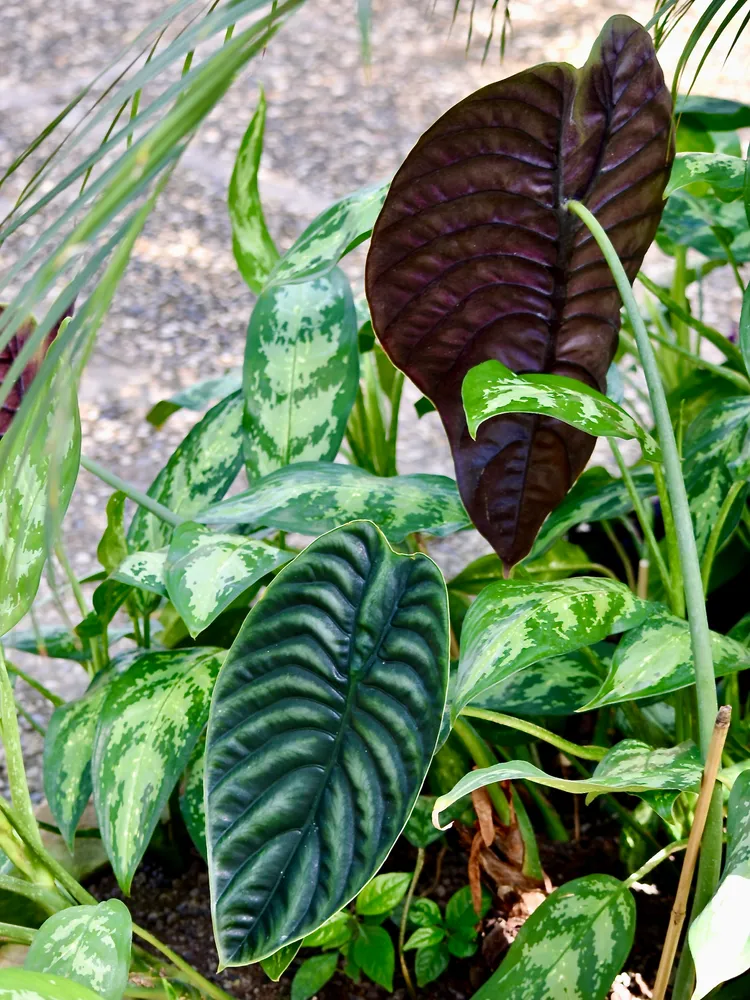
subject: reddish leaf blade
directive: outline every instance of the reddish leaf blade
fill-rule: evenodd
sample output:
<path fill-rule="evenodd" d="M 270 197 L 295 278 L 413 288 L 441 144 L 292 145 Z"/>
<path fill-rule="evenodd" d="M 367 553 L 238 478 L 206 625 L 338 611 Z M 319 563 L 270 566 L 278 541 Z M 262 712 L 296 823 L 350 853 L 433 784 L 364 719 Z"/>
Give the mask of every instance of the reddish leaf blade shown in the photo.
<path fill-rule="evenodd" d="M 568 198 L 583 201 L 605 227 L 632 281 L 657 228 L 673 154 L 671 138 L 671 101 L 647 31 L 626 15 L 610 18 L 582 70 L 563 64 L 545 64 L 486 87 L 451 109 L 421 138 L 396 175 L 374 231 L 367 267 L 367 291 L 375 329 L 388 355 L 437 406 L 450 439 L 461 496 L 473 520 L 508 567 L 526 556 L 545 517 L 563 498 L 590 458 L 595 439 L 554 419 L 530 415 L 502 415 L 487 422 L 472 443 L 461 403 L 461 384 L 469 368 L 495 358 L 517 373 L 542 372 L 574 377 L 601 391 L 618 342 L 620 298 L 598 247 L 581 222 L 564 208 Z"/>

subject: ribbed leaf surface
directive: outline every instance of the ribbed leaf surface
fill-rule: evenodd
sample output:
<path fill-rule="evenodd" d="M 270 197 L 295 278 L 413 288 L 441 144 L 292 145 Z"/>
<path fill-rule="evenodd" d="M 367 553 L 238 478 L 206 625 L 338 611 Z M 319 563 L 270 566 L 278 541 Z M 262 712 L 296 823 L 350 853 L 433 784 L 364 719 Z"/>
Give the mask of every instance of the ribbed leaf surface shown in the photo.
<path fill-rule="evenodd" d="M 351 900 L 378 870 L 406 822 L 426 774 L 438 736 L 446 695 L 448 671 L 447 598 L 441 573 L 426 556 L 395 554 L 375 525 L 360 520 L 322 536 L 280 573 L 247 619 L 217 680 L 209 721 L 206 762 L 207 833 L 214 926 L 222 966 L 254 963 L 314 930 Z"/>
<path fill-rule="evenodd" d="M 517 373 L 548 373 L 575 378 L 602 392 L 617 344 L 620 300 L 607 266 L 586 227 L 564 207 L 568 199 L 583 201 L 607 230 L 632 280 L 657 229 L 672 158 L 670 142 L 671 101 L 647 31 L 625 15 L 609 19 L 585 66 L 579 71 L 565 64 L 545 64 L 486 87 L 452 108 L 422 136 L 394 179 L 375 229 L 367 266 L 367 289 L 375 330 L 391 358 L 437 406 L 450 439 L 462 498 L 474 521 L 508 566 L 526 556 L 546 515 L 560 502 L 589 459 L 595 441 L 587 434 L 547 416 L 505 413 L 487 422 L 472 443 L 461 405 L 461 384 L 469 368 L 493 358 Z"/>

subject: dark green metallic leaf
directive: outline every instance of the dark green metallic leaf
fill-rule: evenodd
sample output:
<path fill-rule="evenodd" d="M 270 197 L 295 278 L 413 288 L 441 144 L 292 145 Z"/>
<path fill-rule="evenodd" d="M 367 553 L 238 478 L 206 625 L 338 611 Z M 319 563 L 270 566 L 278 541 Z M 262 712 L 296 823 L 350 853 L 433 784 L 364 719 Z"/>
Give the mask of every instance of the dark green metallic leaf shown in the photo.
<path fill-rule="evenodd" d="M 206 784 L 210 882 L 216 937 L 222 966 L 247 965 L 312 932 L 359 893 L 377 871 L 406 823 L 426 774 L 440 729 L 448 680 L 448 631 L 445 586 L 438 568 L 426 556 L 395 554 L 374 524 L 358 521 L 320 537 L 281 572 L 249 615 L 221 670 L 212 702 L 207 741 Z"/>
<path fill-rule="evenodd" d="M 418 531 L 444 536 L 469 526 L 469 521 L 459 497 L 455 482 L 447 477 L 424 474 L 403 476 L 379 477 L 354 466 L 323 462 L 295 464 L 268 475 L 245 491 L 212 506 L 194 517 L 201 524 L 246 524 L 258 527 L 264 526 L 311 535 L 321 534 L 357 518 L 374 520 L 392 542 L 402 541 L 408 534 Z"/>

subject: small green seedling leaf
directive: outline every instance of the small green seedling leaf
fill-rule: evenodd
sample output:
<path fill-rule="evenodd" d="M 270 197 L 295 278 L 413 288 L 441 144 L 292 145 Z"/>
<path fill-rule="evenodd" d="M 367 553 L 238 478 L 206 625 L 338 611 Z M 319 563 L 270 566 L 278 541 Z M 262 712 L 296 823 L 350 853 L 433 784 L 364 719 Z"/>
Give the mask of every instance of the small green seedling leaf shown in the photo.
<path fill-rule="evenodd" d="M 341 948 L 352 938 L 354 922 L 350 914 L 346 911 L 341 911 L 327 920 L 320 928 L 305 937 L 302 942 L 303 947 L 317 947 L 327 950 L 331 948 Z"/>
<path fill-rule="evenodd" d="M 307 959 L 300 967 L 292 981 L 291 994 L 291 1000 L 310 1000 L 334 975 L 338 962 L 338 952 L 332 952 Z"/>
<path fill-rule="evenodd" d="M 353 954 L 356 962 L 364 973 L 374 982 L 392 993 L 393 987 L 393 976 L 395 968 L 395 952 L 392 940 L 387 931 L 381 927 L 365 924 L 361 924 L 358 937 L 353 941 Z"/>
<path fill-rule="evenodd" d="M 446 929 L 436 926 L 417 928 L 404 945 L 404 951 L 418 949 L 431 946 L 438 944 L 446 937 Z"/>
<path fill-rule="evenodd" d="M 356 910 L 360 915 L 372 915 L 387 914 L 399 904 L 405 896 L 412 877 L 410 873 L 393 872 L 376 876 L 367 884 L 357 897 Z"/>
<path fill-rule="evenodd" d="M 95 905 L 87 905 L 70 908 L 50 916 L 37 932 L 24 961 L 24 970 L 63 977 L 89 988 L 104 1000 L 121 1000 L 127 985 L 130 960 L 132 925 L 129 911 L 122 901 L 114 899 Z"/>
<path fill-rule="evenodd" d="M 432 946 L 421 948 L 417 953 L 415 960 L 415 970 L 419 987 L 423 987 L 439 978 L 446 970 L 450 961 L 450 954 L 446 942 L 444 941 Z"/>
<path fill-rule="evenodd" d="M 447 928 L 453 932 L 466 932 L 473 931 L 490 909 L 492 901 L 490 895 L 484 887 L 482 887 L 481 906 L 479 915 L 475 910 L 470 886 L 464 886 L 455 893 L 448 902 L 445 913 L 445 921 Z"/>
<path fill-rule="evenodd" d="M 497 360 L 489 360 L 469 370 L 464 379 L 462 390 L 463 403 L 471 438 L 476 439 L 478 428 L 487 420 L 502 414 L 515 413 L 533 413 L 553 417 L 591 435 L 639 440 L 646 458 L 659 461 L 660 452 L 657 442 L 628 413 L 609 398 L 576 379 L 547 374 L 517 375 Z"/>

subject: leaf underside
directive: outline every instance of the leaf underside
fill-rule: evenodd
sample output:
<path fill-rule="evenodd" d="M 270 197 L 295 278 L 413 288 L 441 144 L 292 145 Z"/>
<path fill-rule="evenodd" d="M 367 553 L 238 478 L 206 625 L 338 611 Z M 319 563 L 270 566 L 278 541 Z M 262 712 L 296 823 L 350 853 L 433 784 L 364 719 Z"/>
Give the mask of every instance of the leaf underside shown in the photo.
<path fill-rule="evenodd" d="M 461 400 L 462 380 L 471 367 L 492 358 L 518 373 L 550 373 L 575 378 L 602 392 L 618 341 L 620 298 L 606 263 L 588 230 L 564 205 L 570 198 L 584 202 L 607 231 L 632 281 L 655 233 L 663 207 L 662 195 L 671 167 L 671 101 L 647 31 L 625 15 L 609 19 L 585 66 L 580 71 L 566 64 L 544 64 L 488 86 L 455 106 L 424 134 L 396 175 L 375 229 L 367 265 L 367 291 L 375 330 L 389 356 L 437 406 L 451 443 L 461 495 L 474 522 L 509 567 L 526 556 L 546 515 L 561 501 L 591 456 L 595 439 L 550 417 L 507 413 L 485 422 L 474 443 L 469 436 Z"/>
<path fill-rule="evenodd" d="M 357 894 L 379 868 L 405 824 L 427 772 L 439 732 L 447 688 L 447 600 L 441 574 L 429 558 L 394 553 L 373 523 L 357 521 L 322 536 L 282 571 L 248 617 L 217 680 L 208 727 L 206 762 L 207 841 L 215 932 L 222 966 L 254 963 L 313 931 Z"/>

